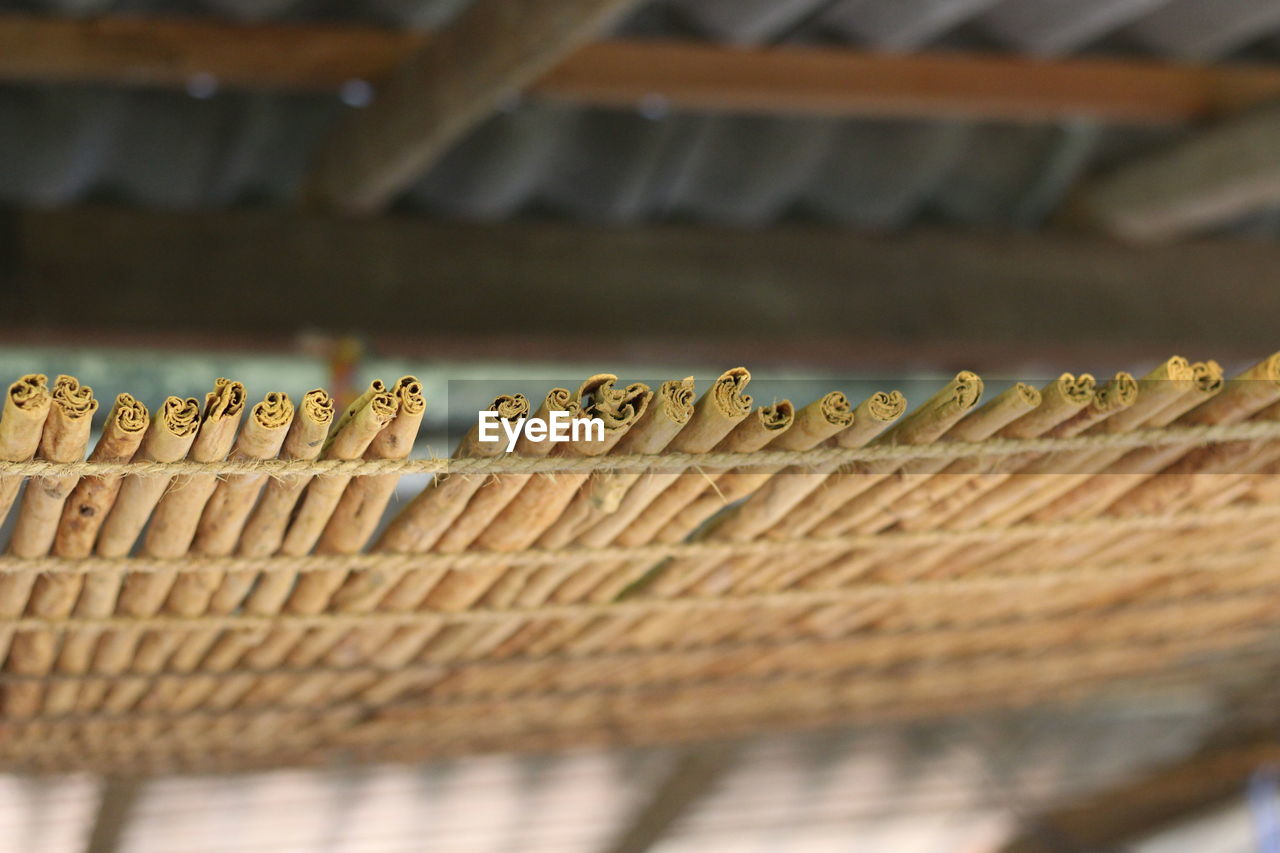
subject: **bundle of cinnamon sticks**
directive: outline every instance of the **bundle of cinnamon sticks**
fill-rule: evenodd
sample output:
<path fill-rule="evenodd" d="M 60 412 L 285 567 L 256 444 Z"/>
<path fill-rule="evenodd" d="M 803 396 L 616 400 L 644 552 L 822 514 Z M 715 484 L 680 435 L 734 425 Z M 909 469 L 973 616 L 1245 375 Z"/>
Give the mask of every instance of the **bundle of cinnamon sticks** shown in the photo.
<path fill-rule="evenodd" d="M 0 517 L 13 516 L 0 574 L 0 722 L 12 735 L 0 749 L 15 767 L 193 768 L 205 760 L 302 762 L 344 752 L 377 757 L 416 744 L 428 752 L 509 743 L 560 744 L 574 732 L 612 731 L 621 740 L 790 726 L 890 713 L 916 715 L 1041 700 L 1145 677 L 1168 677 L 1210 652 L 1230 660 L 1266 635 L 1275 601 L 1280 508 L 1280 429 L 1237 440 L 1214 440 L 1211 428 L 1280 422 L 1280 354 L 1227 378 L 1218 364 L 1173 357 L 1138 376 L 1063 375 L 1046 383 L 1014 383 L 984 402 L 984 380 L 966 370 L 914 406 L 892 388 L 852 401 L 837 390 L 812 401 L 752 401 L 749 371 L 737 367 L 703 384 L 687 376 L 651 387 L 602 373 L 534 400 L 498 393 L 487 410 L 507 425 L 552 416 L 600 422 L 600 433 L 558 443 L 519 434 L 511 458 L 600 461 L 561 470 L 442 473 L 414 495 L 396 493 L 428 403 L 415 377 L 373 383 L 341 413 L 324 390 L 252 398 L 240 383 L 219 378 L 204 399 L 169 397 L 153 410 L 121 393 L 102 416 L 92 390 L 68 376 L 25 375 L 6 390 L 0 433 Z M 508 459 L 508 446 L 472 428 L 453 459 Z M 227 462 L 289 461 L 283 474 L 217 468 Z M 1172 436 L 1149 445 L 1113 439 L 1148 429 Z M 74 473 L 84 461 L 134 464 L 105 473 Z M 383 460 L 372 474 L 317 463 Z M 29 476 L 19 466 L 33 460 L 57 463 Z"/>

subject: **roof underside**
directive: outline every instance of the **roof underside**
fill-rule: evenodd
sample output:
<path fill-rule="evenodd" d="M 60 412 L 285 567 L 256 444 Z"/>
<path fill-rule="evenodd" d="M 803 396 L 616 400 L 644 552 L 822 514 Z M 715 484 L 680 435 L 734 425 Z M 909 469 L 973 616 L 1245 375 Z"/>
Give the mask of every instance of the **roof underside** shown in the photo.
<path fill-rule="evenodd" d="M 1103 126 L 1091 121 L 1028 125 L 972 122 L 678 114 L 656 99 L 631 110 L 606 110 L 545 101 L 515 101 L 479 128 L 399 200 L 400 210 L 484 221 L 540 214 L 619 223 L 665 220 L 757 225 L 790 218 L 880 228 L 931 222 L 960 225 L 1034 227 L 1051 215 L 1077 177 L 1177 139 L 1182 129 Z M 0 176 L 0 201 L 42 205 L 99 200 L 172 208 L 287 203 L 293 198 L 314 144 L 346 107 L 338 97 L 226 92 L 201 95 L 79 87 L 0 87 L 0 157 L 11 166 Z M 1280 4 L 1258 0 L 658 0 L 639 9 L 620 29 L 627 36 L 691 37 L 732 44 L 835 43 L 880 50 L 977 49 L 1049 56 L 1102 52 L 1193 60 L 1280 59 Z M 436 27 L 466 4 L 465 0 L 361 0 L 347 4 L 310 0 L 120 0 L 38 0 L 40 10 L 53 14 L 118 12 L 284 19 L 343 19 L 400 27 Z M 1269 232 L 1272 217 L 1235 226 Z"/>

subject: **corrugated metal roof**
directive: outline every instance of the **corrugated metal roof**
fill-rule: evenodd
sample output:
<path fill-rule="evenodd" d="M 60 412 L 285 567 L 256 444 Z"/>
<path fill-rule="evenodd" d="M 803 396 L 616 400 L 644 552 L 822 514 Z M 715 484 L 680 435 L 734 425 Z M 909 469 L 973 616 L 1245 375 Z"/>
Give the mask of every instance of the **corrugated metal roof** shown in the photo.
<path fill-rule="evenodd" d="M 535 213 L 612 222 L 687 220 L 747 225 L 798 218 L 872 227 L 895 227 L 924 220 L 958 224 L 1036 226 L 1054 211 L 1077 176 L 1107 166 L 1120 152 L 1137 153 L 1177 138 L 1178 130 L 1103 127 L 1087 122 L 1048 126 L 942 121 L 873 120 L 673 114 L 655 98 L 629 110 L 607 110 L 536 101 L 514 102 L 479 128 L 400 199 L 402 209 L 485 221 Z M 58 204 L 103 198 L 170 208 L 290 202 L 316 141 L 347 107 L 334 97 L 214 92 L 205 80 L 191 95 L 72 87 L 6 86 L 0 94 L 0 201 L 17 204 Z M 682 0 L 657 0 L 630 16 L 622 32 L 700 37 L 738 45 L 823 40 L 888 51 L 958 45 L 1045 55 L 1104 50 L 1198 59 L 1277 53 L 1280 38 L 1280 5 L 1268 0 Z M 76 14 L 122 11 L 211 14 L 237 18 L 342 18 L 395 26 L 436 26 L 457 12 L 467 0 L 269 0 L 33 0 L 0 5 Z"/>

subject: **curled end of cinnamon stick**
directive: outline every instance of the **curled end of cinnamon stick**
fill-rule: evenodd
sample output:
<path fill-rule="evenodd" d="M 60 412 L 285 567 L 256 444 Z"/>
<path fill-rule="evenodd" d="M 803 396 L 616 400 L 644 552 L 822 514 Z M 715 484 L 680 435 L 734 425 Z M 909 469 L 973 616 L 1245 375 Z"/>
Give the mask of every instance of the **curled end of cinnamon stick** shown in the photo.
<path fill-rule="evenodd" d="M 114 425 L 115 429 L 122 433 L 130 435 L 139 435 L 145 432 L 150 423 L 150 416 L 146 406 L 127 393 L 120 393 L 116 398 L 108 420 L 108 425 Z"/>
<path fill-rule="evenodd" d="M 246 394 L 243 384 L 223 378 L 219 378 L 215 381 L 214 390 L 206 394 L 203 419 L 207 421 L 217 420 L 236 416 L 242 412 L 246 402 Z"/>
<path fill-rule="evenodd" d="M 826 394 L 819 402 L 819 410 L 824 420 L 833 427 L 840 428 L 846 427 L 853 423 L 855 418 L 854 408 L 845 394 L 838 391 Z"/>
<path fill-rule="evenodd" d="M 50 403 L 50 395 L 47 386 L 47 376 L 40 374 L 27 374 L 11 384 L 8 390 L 8 403 L 21 410 L 32 411 L 47 407 Z"/>
<path fill-rule="evenodd" d="M 1121 371 L 1116 374 L 1114 378 L 1096 392 L 1093 406 L 1102 412 L 1112 412 L 1132 406 L 1137 401 L 1139 390 L 1137 382 L 1131 374 Z"/>
<path fill-rule="evenodd" d="M 79 420 L 96 412 L 99 404 L 89 386 L 80 384 L 76 378 L 68 375 L 59 375 L 56 379 L 52 395 L 52 402 L 59 410 L 63 417 L 73 420 Z"/>
<path fill-rule="evenodd" d="M 905 412 L 907 405 L 907 400 L 901 392 L 895 390 L 888 392 L 877 392 L 868 397 L 855 411 L 855 422 L 860 417 L 865 417 L 875 421 L 887 423 L 897 419 Z"/>
<path fill-rule="evenodd" d="M 387 392 L 380 392 L 370 397 L 367 407 L 374 419 L 383 426 L 390 422 L 396 415 L 398 408 L 398 402 L 392 394 Z"/>
<path fill-rule="evenodd" d="M 1213 360 L 1192 363 L 1191 368 L 1194 383 L 1197 390 L 1206 393 L 1215 393 L 1222 389 L 1224 381 L 1224 371 L 1220 364 Z"/>
<path fill-rule="evenodd" d="M 169 396 L 163 403 L 159 413 L 159 422 L 165 431 L 176 437 L 184 437 L 192 435 L 197 431 L 200 421 L 200 404 L 195 398 L 181 398 L 174 396 Z"/>
<path fill-rule="evenodd" d="M 898 390 L 887 392 L 876 392 L 866 399 L 855 408 L 853 421 L 850 426 L 837 434 L 835 441 L 838 446 L 849 448 L 861 447 L 881 433 L 892 423 L 903 415 L 907 407 L 907 399 Z"/>
<path fill-rule="evenodd" d="M 294 407 L 287 394 L 280 392 L 268 392 L 263 400 L 253 406 L 250 415 L 252 422 L 265 429 L 277 429 L 288 426 L 294 415 Z"/>
<path fill-rule="evenodd" d="M 784 399 L 773 404 L 762 406 L 757 410 L 757 417 L 759 424 L 764 430 L 775 433 L 787 430 L 791 427 L 795 419 L 795 407 L 789 400 Z"/>
<path fill-rule="evenodd" d="M 407 375 L 400 378 L 394 387 L 392 392 L 399 403 L 400 411 L 408 415 L 415 416 L 421 414 L 425 409 L 426 403 L 421 382 L 415 376 Z"/>
<path fill-rule="evenodd" d="M 302 399 L 300 408 L 303 418 L 317 424 L 327 425 L 332 422 L 335 412 L 335 404 L 328 392 L 323 389 L 314 389 L 305 393 Z"/>
<path fill-rule="evenodd" d="M 1191 382 L 1194 378 L 1194 372 L 1192 366 L 1186 358 L 1175 355 L 1162 364 L 1153 375 L 1157 375 L 1161 378 L 1178 382 Z"/>
<path fill-rule="evenodd" d="M 728 417 L 745 417 L 751 412 L 752 398 L 744 392 L 751 378 L 750 372 L 744 367 L 737 367 L 726 371 L 713 383 L 711 398 L 718 410 Z"/>
<path fill-rule="evenodd" d="M 1090 374 L 1082 374 L 1077 377 L 1069 373 L 1064 373 L 1058 379 L 1055 387 L 1059 390 L 1063 398 L 1070 403 L 1081 405 L 1087 405 L 1093 398 L 1096 387 L 1096 379 Z"/>
<path fill-rule="evenodd" d="M 662 414 L 669 420 L 677 424 L 687 423 L 694 413 L 695 394 L 693 377 L 686 377 L 680 380 L 669 380 L 661 383 L 656 394 L 657 404 L 661 409 Z"/>
<path fill-rule="evenodd" d="M 962 371 L 957 373 L 952 383 L 954 401 L 959 409 L 966 410 L 973 407 L 981 397 L 984 389 L 984 383 L 979 375 L 971 371 Z"/>
<path fill-rule="evenodd" d="M 487 409 L 498 413 L 499 417 L 505 420 L 512 420 L 529 416 L 530 406 L 528 399 L 522 394 L 514 395 L 499 395 Z"/>
<path fill-rule="evenodd" d="M 1022 382 L 1018 382 L 1013 387 L 1013 392 L 1025 405 L 1028 409 L 1032 409 L 1041 404 L 1042 396 L 1039 390 L 1032 386 Z"/>

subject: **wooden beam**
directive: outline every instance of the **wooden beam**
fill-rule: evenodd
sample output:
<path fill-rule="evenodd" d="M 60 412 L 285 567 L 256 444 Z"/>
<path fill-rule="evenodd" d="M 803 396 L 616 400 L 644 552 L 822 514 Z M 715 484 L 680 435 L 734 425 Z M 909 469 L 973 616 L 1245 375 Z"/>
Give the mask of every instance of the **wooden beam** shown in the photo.
<path fill-rule="evenodd" d="M 528 89 L 536 95 L 628 108 L 656 95 L 676 109 L 846 116 L 875 115 L 1052 121 L 1089 116 L 1113 122 L 1175 124 L 1226 115 L 1280 95 L 1280 70 L 1273 66 L 1197 66 L 1145 60 L 1070 59 L 1045 61 L 963 53 L 891 55 L 815 46 L 744 50 L 692 41 L 605 41 L 588 45 L 561 60 Z M 196 74 L 209 75 L 228 88 L 332 92 L 347 80 L 381 81 L 428 43 L 428 33 L 310 23 L 234 24 L 209 20 L 115 16 L 75 19 L 0 13 L 0 81 L 93 83 L 182 89 Z"/>
<path fill-rule="evenodd" d="M 999 853 L 1057 853 L 1064 850 L 1119 850 L 1122 845 L 1151 835 L 1171 825 L 1203 813 L 1234 797 L 1242 797 L 1247 779 L 1256 768 L 1280 761 L 1280 743 L 1271 731 L 1250 739 L 1206 748 L 1188 758 L 1160 767 L 1127 784 L 1090 795 L 1031 820 L 1018 835 L 999 848 Z"/>
<path fill-rule="evenodd" d="M 99 802 L 85 847 L 86 853 L 115 853 L 120 849 L 125 830 L 134 808 L 141 786 L 138 779 L 108 776 L 102 780 Z"/>
<path fill-rule="evenodd" d="M 370 212 L 386 205 L 467 132 L 509 98 L 522 91 L 559 60 L 594 36 L 637 0 L 476 0 L 453 22 L 407 59 L 380 89 L 370 108 L 347 117 L 320 149 L 307 191 L 308 198 L 328 208 L 349 213 Z"/>
<path fill-rule="evenodd" d="M 1150 61 L 1085 59 L 1050 61 L 980 54 L 878 54 L 838 48 L 801 47 L 742 49 L 671 42 L 604 42 L 586 47 L 546 75 L 532 91 L 590 103 L 631 107 L 647 95 L 664 97 L 673 108 L 696 110 L 931 118 L 946 117 L 1032 122 L 1087 118 L 1126 123 L 1179 123 L 1230 113 L 1260 101 L 1280 96 L 1280 70 L 1261 67 L 1199 66 Z"/>
<path fill-rule="evenodd" d="M 765 231 L 670 226 L 623 229 L 544 223 L 482 226 L 405 218 L 347 219 L 269 211 L 185 213 L 80 208 L 15 212 L 0 219 L 0 332 L 6 342 L 54 340 L 63 316 L 79 342 L 96 332 L 161 337 L 187 347 L 194 338 L 227 342 L 235 335 L 287 344 L 308 330 L 377 331 L 379 347 L 427 355 L 569 358 L 751 359 L 753 364 L 825 365 L 839 369 L 1014 366 L 1026 355 L 1064 369 L 1113 369 L 1177 352 L 1192 358 L 1255 357 L 1278 347 L 1274 318 L 1280 315 L 1280 245 L 1237 241 L 1203 241 L 1148 248 L 1087 236 L 913 231 L 890 236 L 794 225 Z"/>
<path fill-rule="evenodd" d="M 238 24 L 198 18 L 153 18 L 121 15 L 90 18 L 63 18 L 7 13 L 0 16 L 0 80 L 24 82 L 88 83 L 183 89 L 195 75 L 207 75 L 232 88 L 335 92 L 348 79 L 377 80 L 387 76 L 396 66 L 427 41 L 424 33 L 365 27 L 306 24 Z"/>
<path fill-rule="evenodd" d="M 715 744 L 695 748 L 678 755 L 672 768 L 655 788 L 649 801 L 643 805 L 604 849 L 605 853 L 644 853 L 653 848 L 676 822 L 700 803 L 732 767 L 736 756 L 736 749 L 730 745 Z"/>
<path fill-rule="evenodd" d="M 1154 156 L 1145 157 L 1081 189 L 1068 214 L 1127 239 L 1144 240 L 1169 239 L 1230 222 L 1257 211 L 1280 204 L 1280 105 L 1272 105 L 1208 128 Z"/>

